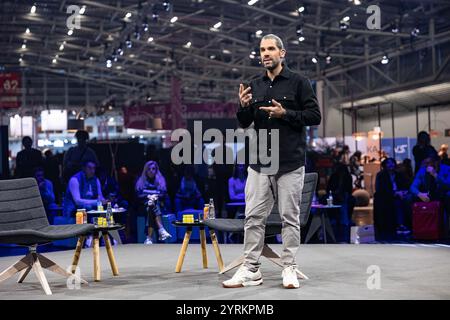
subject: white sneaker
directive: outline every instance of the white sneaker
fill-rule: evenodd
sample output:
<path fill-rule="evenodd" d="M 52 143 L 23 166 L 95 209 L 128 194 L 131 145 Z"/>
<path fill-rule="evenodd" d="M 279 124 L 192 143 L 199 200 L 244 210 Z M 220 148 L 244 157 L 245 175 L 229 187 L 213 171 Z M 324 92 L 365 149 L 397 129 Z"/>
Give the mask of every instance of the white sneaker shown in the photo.
<path fill-rule="evenodd" d="M 236 288 L 250 286 L 254 286 L 261 285 L 263 282 L 262 275 L 260 271 L 252 272 L 245 266 L 241 266 L 231 279 L 224 281 L 222 284 L 224 288 Z"/>
<path fill-rule="evenodd" d="M 288 267 L 287 267 L 282 271 L 283 283 L 284 288 L 290 289 L 299 288 L 299 283 L 297 277 L 297 271 L 296 266 L 290 266 Z"/>
<path fill-rule="evenodd" d="M 149 245 L 153 244 L 153 243 L 150 237 L 147 237 L 145 241 L 144 242 L 145 245 Z"/>
<path fill-rule="evenodd" d="M 160 228 L 158 232 L 159 232 L 159 240 L 162 241 L 163 241 L 171 237 L 172 237 L 170 233 L 168 233 L 164 228 Z"/>

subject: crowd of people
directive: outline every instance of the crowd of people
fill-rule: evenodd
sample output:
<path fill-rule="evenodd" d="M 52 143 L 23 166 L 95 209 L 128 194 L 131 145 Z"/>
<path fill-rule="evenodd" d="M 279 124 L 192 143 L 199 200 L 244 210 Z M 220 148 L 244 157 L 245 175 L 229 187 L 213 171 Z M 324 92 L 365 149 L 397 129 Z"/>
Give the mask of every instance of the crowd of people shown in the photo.
<path fill-rule="evenodd" d="M 146 244 L 153 244 L 153 232 L 157 231 L 158 241 L 164 241 L 172 236 L 163 226 L 162 215 L 176 213 L 188 209 L 202 209 L 206 201 L 213 198 L 218 205 L 217 211 L 221 214 L 224 201 L 245 201 L 244 192 L 247 171 L 244 165 L 236 165 L 233 173 L 227 174 L 229 166 L 211 165 L 206 167 L 190 165 L 182 166 L 169 165 L 164 175 L 157 161 L 151 160 L 145 163 L 141 172 L 134 175 L 126 166 L 120 167 L 116 175 L 112 174 L 100 163 L 94 150 L 88 146 L 89 133 L 80 129 L 75 135 L 78 144 L 68 149 L 63 155 L 54 155 L 47 149 L 43 158 L 41 151 L 32 148 L 33 142 L 30 137 L 23 137 L 23 150 L 17 154 L 14 178 L 34 177 L 38 184 L 44 206 L 52 222 L 57 208 L 65 218 L 73 217 L 77 209 L 96 210 L 99 204 L 105 207 L 107 202 L 111 202 L 112 206 L 127 209 L 127 216 L 121 216 L 120 222 L 127 224 L 130 241 L 136 240 L 137 229 L 136 218 L 140 216 L 145 217 Z M 222 196 L 221 189 L 229 183 L 228 194 Z M 231 213 L 225 213 L 228 217 Z"/>
<path fill-rule="evenodd" d="M 450 165 L 448 157 L 448 145 L 443 144 L 438 152 L 430 143 L 430 135 L 423 131 L 418 133 L 417 142 L 412 151 L 415 165 L 413 170 L 411 159 L 406 158 L 400 164 L 393 158 L 383 153 L 381 159 L 381 170 L 377 173 L 375 183 L 375 191 L 373 200 L 374 214 L 374 222 L 377 240 L 394 240 L 406 235 L 410 235 L 412 230 L 412 207 L 415 202 L 426 202 L 435 201 L 439 202 L 448 216 L 450 212 Z M 327 191 L 332 193 L 335 203 L 342 205 L 340 217 L 340 225 L 346 227 L 351 224 L 352 210 L 355 204 L 355 200 L 352 195 L 353 190 L 360 188 L 363 176 L 362 164 L 371 160 L 362 158 L 362 152 L 356 151 L 351 157 L 348 146 L 333 151 L 334 171 L 328 181 Z M 445 218 L 443 229 L 448 229 L 448 222 Z"/>
<path fill-rule="evenodd" d="M 157 230 L 158 240 L 163 241 L 173 236 L 164 228 L 161 215 L 180 212 L 186 209 L 202 209 L 206 201 L 213 197 L 219 203 L 218 216 L 235 218 L 240 209 L 242 214 L 244 209 L 238 205 L 245 202 L 245 190 L 247 175 L 246 165 L 235 165 L 230 171 L 226 165 L 205 165 L 176 167 L 172 165 L 163 173 L 157 161 L 152 160 L 145 163 L 141 173 L 134 178 L 126 167 L 121 167 L 116 175 L 110 174 L 100 163 L 94 150 L 87 145 L 89 134 L 85 131 L 78 131 L 75 136 L 78 143 L 72 147 L 59 159 L 48 149 L 42 157 L 41 151 L 32 148 L 33 140 L 29 137 L 23 137 L 23 150 L 17 154 L 15 178 L 34 177 L 37 181 L 45 208 L 49 211 L 60 205 L 64 217 L 72 217 L 78 208 L 96 209 L 99 203 L 111 202 L 113 206 L 127 209 L 129 217 L 122 217 L 121 223 L 130 225 L 131 233 L 136 233 L 135 216 L 144 216 L 146 220 L 146 244 L 153 244 L 153 232 Z M 448 157 L 448 146 L 443 144 L 438 152 L 431 144 L 428 133 L 420 132 L 413 151 L 415 166 L 413 170 L 411 159 L 406 159 L 400 164 L 395 159 L 384 154 L 381 163 L 381 168 L 376 177 L 374 199 L 374 223 L 378 240 L 391 240 L 400 235 L 409 235 L 412 229 L 412 203 L 420 201 L 425 202 L 440 201 L 446 212 L 450 212 L 450 165 Z M 352 191 L 363 187 L 363 162 L 367 161 L 359 150 L 351 155 L 348 145 L 332 151 L 333 163 L 333 170 L 327 181 L 326 196 L 332 194 L 335 204 L 341 205 L 338 217 L 339 234 L 344 234 L 343 240 L 348 241 L 349 229 L 352 224 L 352 215 L 355 202 Z M 236 206 L 227 206 L 222 205 L 231 202 Z"/>

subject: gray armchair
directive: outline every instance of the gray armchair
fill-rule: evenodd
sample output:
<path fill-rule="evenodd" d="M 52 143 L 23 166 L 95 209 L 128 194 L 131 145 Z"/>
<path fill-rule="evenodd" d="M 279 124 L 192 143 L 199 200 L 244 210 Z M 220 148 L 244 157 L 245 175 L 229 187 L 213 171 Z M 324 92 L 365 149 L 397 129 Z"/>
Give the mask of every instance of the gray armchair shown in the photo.
<path fill-rule="evenodd" d="M 54 262 L 40 254 L 36 250 L 39 245 L 45 244 L 55 240 L 60 240 L 85 235 L 93 231 L 95 227 L 91 224 L 73 225 L 49 225 L 42 201 L 37 183 L 34 178 L 24 178 L 26 179 L 6 180 L 0 181 L 0 243 L 21 245 L 29 248 L 29 253 L 23 258 L 5 270 L 0 275 L 0 283 L 20 272 L 18 283 L 22 283 L 32 268 L 47 295 L 52 294 L 46 278 L 42 268 L 44 268 L 66 277 L 73 276 Z M 83 280 L 79 279 L 83 283 L 87 283 Z"/>

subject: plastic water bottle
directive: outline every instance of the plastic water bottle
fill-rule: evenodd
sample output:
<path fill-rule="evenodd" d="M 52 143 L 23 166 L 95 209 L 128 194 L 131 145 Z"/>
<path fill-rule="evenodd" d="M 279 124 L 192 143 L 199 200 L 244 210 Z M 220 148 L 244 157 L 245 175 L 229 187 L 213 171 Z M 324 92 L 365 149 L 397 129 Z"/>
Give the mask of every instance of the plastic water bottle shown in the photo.
<path fill-rule="evenodd" d="M 112 209 L 111 202 L 107 202 L 106 219 L 108 225 L 112 225 L 114 224 L 112 218 L 113 214 L 112 216 Z"/>
<path fill-rule="evenodd" d="M 209 204 L 209 210 L 208 219 L 215 219 L 215 211 L 214 202 L 212 198 L 211 197 Z"/>
<path fill-rule="evenodd" d="M 328 206 L 332 206 L 333 204 L 333 198 L 332 193 L 330 190 L 329 195 L 327 199 L 327 204 Z"/>

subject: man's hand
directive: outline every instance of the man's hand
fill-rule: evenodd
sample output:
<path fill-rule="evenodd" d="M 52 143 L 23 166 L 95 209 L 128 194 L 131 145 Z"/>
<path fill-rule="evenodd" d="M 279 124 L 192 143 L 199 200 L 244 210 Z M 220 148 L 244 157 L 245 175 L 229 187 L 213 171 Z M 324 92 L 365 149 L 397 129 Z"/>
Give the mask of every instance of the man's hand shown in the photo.
<path fill-rule="evenodd" d="M 272 107 L 260 107 L 261 110 L 268 112 L 269 116 L 269 118 L 280 118 L 286 113 L 286 109 L 284 109 L 280 103 L 273 99 L 272 100 Z"/>
<path fill-rule="evenodd" d="M 248 88 L 244 89 L 244 85 L 242 84 L 240 84 L 239 89 L 239 97 L 240 103 L 242 107 L 248 107 L 252 98 L 251 89 L 250 85 Z"/>
<path fill-rule="evenodd" d="M 429 202 L 430 200 L 430 199 L 427 193 L 418 193 L 417 197 L 418 196 L 423 202 Z"/>
<path fill-rule="evenodd" d="M 426 170 L 427 172 L 428 173 L 434 177 L 435 179 L 437 176 L 437 174 L 435 168 L 431 166 L 428 166 Z"/>

